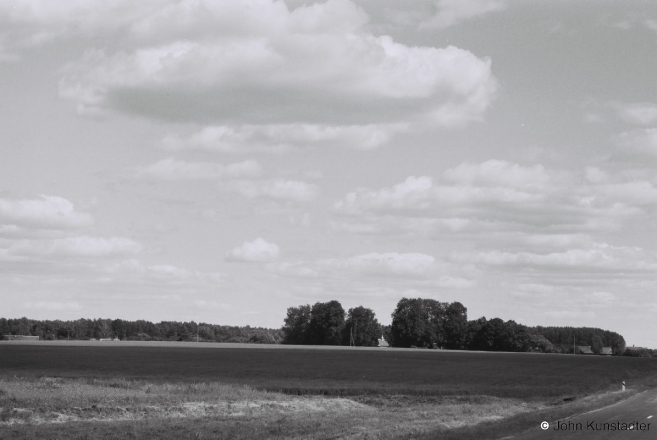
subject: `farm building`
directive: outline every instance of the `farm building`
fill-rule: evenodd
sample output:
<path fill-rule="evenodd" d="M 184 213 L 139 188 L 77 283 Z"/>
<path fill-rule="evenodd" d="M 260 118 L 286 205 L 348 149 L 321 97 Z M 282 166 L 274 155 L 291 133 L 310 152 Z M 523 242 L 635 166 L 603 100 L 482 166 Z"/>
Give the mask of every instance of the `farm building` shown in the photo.
<path fill-rule="evenodd" d="M 599 354 L 604 355 L 612 355 L 612 347 L 603 347 L 601 353 Z"/>
<path fill-rule="evenodd" d="M 578 355 L 579 354 L 594 354 L 592 350 L 591 351 L 591 346 L 577 346 Z"/>
<path fill-rule="evenodd" d="M 2 340 L 39 340 L 39 336 L 35 336 L 15 335 L 2 335 Z"/>

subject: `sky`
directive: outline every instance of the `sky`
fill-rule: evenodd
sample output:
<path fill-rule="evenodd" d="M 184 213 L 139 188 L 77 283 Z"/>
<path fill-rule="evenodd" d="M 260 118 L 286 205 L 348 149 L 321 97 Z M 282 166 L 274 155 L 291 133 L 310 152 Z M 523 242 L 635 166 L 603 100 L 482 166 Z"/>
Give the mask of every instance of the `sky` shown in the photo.
<path fill-rule="evenodd" d="M 360 305 L 373 309 L 381 323 L 388 324 L 400 298 L 418 297 L 465 304 L 469 319 L 500 317 L 527 325 L 597 327 L 622 333 L 629 345 L 657 347 L 657 4 L 649 1 L 363 0 L 287 1 L 119 0 L 91 1 L 5 0 L 0 3 L 0 317 L 44 319 L 109 318 L 208 322 L 221 325 L 282 326 L 288 307 L 338 299 L 346 310 Z"/>

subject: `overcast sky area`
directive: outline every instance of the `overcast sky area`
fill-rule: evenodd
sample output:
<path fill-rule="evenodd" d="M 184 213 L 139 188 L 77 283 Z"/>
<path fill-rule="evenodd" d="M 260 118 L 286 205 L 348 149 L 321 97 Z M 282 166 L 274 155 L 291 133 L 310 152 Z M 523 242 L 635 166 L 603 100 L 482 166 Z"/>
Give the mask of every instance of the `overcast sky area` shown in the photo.
<path fill-rule="evenodd" d="M 628 344 L 657 348 L 657 3 L 651 1 L 359 0 L 299 1 L 49 0 L 4 0 L 0 10 L 0 317 L 47 319 L 110 318 L 209 322 L 217 324 L 281 327 L 288 307 L 337 299 L 345 309 L 362 305 L 373 309 L 385 325 L 401 297 L 421 297 L 465 304 L 469 319 L 498 317 L 527 325 L 600 327 L 621 333 Z"/>

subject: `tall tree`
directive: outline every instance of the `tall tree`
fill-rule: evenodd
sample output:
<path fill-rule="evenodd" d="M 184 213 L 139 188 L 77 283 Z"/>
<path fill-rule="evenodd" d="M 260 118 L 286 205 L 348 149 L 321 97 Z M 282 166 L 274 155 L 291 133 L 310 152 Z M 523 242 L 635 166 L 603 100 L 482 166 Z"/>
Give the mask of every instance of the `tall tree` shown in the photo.
<path fill-rule="evenodd" d="M 382 328 L 375 316 L 375 313 L 371 309 L 360 306 L 348 310 L 343 333 L 343 345 L 349 345 L 352 337 L 356 346 L 377 346 L 382 334 Z"/>
<path fill-rule="evenodd" d="M 443 344 L 445 335 L 444 328 L 445 313 L 447 304 L 432 299 L 412 298 L 414 299 L 402 298 L 398 303 L 396 308 L 392 315 L 391 335 L 393 342 L 393 346 L 400 347 L 408 347 L 412 346 L 423 347 L 431 347 Z"/>
<path fill-rule="evenodd" d="M 311 305 L 302 305 L 298 307 L 291 307 L 287 309 L 287 316 L 284 321 L 284 325 L 282 329 L 283 333 L 283 344 L 308 344 L 308 333 L 311 317 Z"/>
<path fill-rule="evenodd" d="M 450 349 L 465 349 L 467 345 L 468 326 L 467 313 L 467 308 L 463 306 L 460 302 L 453 302 L 448 305 L 445 311 L 445 317 L 443 326 L 444 332 L 444 347 Z"/>
<path fill-rule="evenodd" d="M 345 312 L 339 301 L 334 300 L 324 303 L 319 302 L 312 306 L 311 313 L 311 317 L 308 331 L 309 343 L 315 345 L 341 345 L 343 330 L 345 322 Z"/>

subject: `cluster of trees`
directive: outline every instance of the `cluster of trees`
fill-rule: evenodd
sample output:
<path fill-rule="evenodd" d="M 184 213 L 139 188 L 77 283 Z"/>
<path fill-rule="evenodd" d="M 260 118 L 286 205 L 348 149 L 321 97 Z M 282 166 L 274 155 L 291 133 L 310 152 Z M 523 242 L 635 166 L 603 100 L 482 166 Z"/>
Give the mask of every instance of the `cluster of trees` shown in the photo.
<path fill-rule="evenodd" d="M 382 327 L 377 320 L 373 311 L 363 307 L 353 308 L 346 312 L 338 301 L 333 300 L 325 303 L 319 302 L 312 306 L 306 305 L 288 308 L 282 331 L 284 344 L 319 345 L 349 345 L 353 343 L 358 346 L 377 346 L 382 333 Z"/>
<path fill-rule="evenodd" d="M 44 340 L 67 339 L 83 340 L 107 338 L 117 338 L 123 340 L 146 340 L 195 341 L 197 337 L 201 341 L 255 343 L 266 343 L 273 344 L 282 342 L 282 332 L 278 330 L 248 327 L 224 326 L 202 323 L 165 321 L 158 323 L 143 320 L 131 321 L 116 319 L 80 319 L 72 321 L 51 320 L 36 320 L 24 318 L 16 319 L 8 319 L 0 318 L 0 335 L 15 335 L 38 336 Z"/>
<path fill-rule="evenodd" d="M 629 347 L 625 349 L 623 356 L 638 357 L 657 357 L 657 350 L 640 347 Z"/>
<path fill-rule="evenodd" d="M 614 354 L 623 354 L 625 350 L 625 340 L 620 334 L 613 332 L 596 328 L 582 327 L 578 328 L 568 327 L 543 327 L 539 326 L 532 329 L 535 333 L 542 336 L 549 341 L 553 345 L 552 352 L 567 353 L 573 353 L 574 345 L 585 346 L 590 346 L 592 351 L 596 354 L 600 354 L 603 347 L 611 347 Z"/>
<path fill-rule="evenodd" d="M 283 344 L 340 345 L 376 346 L 379 338 L 383 337 L 392 347 L 442 348 L 466 350 L 559 353 L 573 353 L 573 345 L 590 345 L 594 353 L 600 353 L 603 347 L 611 347 L 614 354 L 623 354 L 625 347 L 624 337 L 616 333 L 595 328 L 551 327 L 528 327 L 511 320 L 505 321 L 500 318 L 468 320 L 466 307 L 458 302 L 449 303 L 419 298 L 401 298 L 392 316 L 392 325 L 380 326 L 372 309 L 361 307 L 350 309 L 346 314 L 338 301 L 288 308 L 283 329 Z"/>

